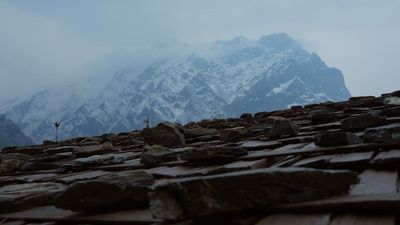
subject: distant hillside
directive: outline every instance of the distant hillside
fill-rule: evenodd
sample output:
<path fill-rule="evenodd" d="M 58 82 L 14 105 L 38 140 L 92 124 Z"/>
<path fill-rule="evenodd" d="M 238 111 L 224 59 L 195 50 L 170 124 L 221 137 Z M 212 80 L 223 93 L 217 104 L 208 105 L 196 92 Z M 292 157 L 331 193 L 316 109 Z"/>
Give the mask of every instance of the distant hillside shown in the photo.
<path fill-rule="evenodd" d="M 0 115 L 0 149 L 6 146 L 19 146 L 28 145 L 32 144 L 32 140 L 29 138 L 25 136 L 25 135 L 17 125 L 13 122 L 5 117 L 5 115 Z"/>

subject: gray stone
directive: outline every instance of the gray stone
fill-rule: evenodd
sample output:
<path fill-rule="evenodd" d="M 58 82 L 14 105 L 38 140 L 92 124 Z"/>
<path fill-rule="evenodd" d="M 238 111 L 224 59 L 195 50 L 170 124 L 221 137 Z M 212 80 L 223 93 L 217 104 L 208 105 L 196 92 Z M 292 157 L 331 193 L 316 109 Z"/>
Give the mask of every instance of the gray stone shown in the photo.
<path fill-rule="evenodd" d="M 162 146 L 160 145 L 154 145 L 152 146 L 146 146 L 145 148 L 145 152 L 142 154 L 141 159 L 141 163 L 147 166 L 155 166 L 166 162 L 178 160 L 178 154 L 170 149 Z"/>
<path fill-rule="evenodd" d="M 102 144 L 96 145 L 88 145 L 79 147 L 79 151 L 78 149 L 75 153 L 77 158 L 84 157 L 101 154 L 107 153 L 111 153 L 113 150 L 113 146 L 111 143 L 107 142 Z"/>
<path fill-rule="evenodd" d="M 276 139 L 274 138 L 279 138 L 283 136 L 292 136 L 297 135 L 297 130 L 295 126 L 290 119 L 276 119 L 273 123 L 273 125 L 271 131 L 270 137 Z"/>
<path fill-rule="evenodd" d="M 145 142 L 152 145 L 157 144 L 165 146 L 181 146 L 185 145 L 185 141 L 183 128 L 179 125 L 174 123 L 164 122 L 160 123 L 155 127 L 150 129 L 145 129 L 142 133 Z"/>
<path fill-rule="evenodd" d="M 371 128 L 366 129 L 364 133 L 364 137 L 363 137 L 365 142 L 387 143 L 396 143 L 400 142 L 400 123 L 395 123 L 389 125 Z"/>
<path fill-rule="evenodd" d="M 194 148 L 187 151 L 183 152 L 180 156 L 181 159 L 187 161 L 203 160 L 212 159 L 226 159 L 233 158 L 245 155 L 247 154 L 247 150 L 244 148 L 239 147 L 219 146 L 210 146 L 208 147 Z"/>
<path fill-rule="evenodd" d="M 347 145 L 358 144 L 362 143 L 362 140 L 356 135 L 350 132 L 322 132 L 314 136 L 314 139 L 315 145 L 323 147 L 327 147 L 340 146 Z"/>
<path fill-rule="evenodd" d="M 324 109 L 320 109 L 318 110 L 314 110 L 309 113 L 307 117 L 311 120 L 313 124 L 317 124 L 328 123 L 335 121 L 337 117 L 336 118 L 336 114 L 328 110 Z"/>
<path fill-rule="evenodd" d="M 234 128 L 229 128 L 222 130 L 220 135 L 220 139 L 225 142 L 237 142 L 245 138 L 248 132 L 244 127 L 238 127 Z"/>
<path fill-rule="evenodd" d="M 3 173 L 9 173 L 20 170 L 22 166 L 23 162 L 21 160 L 15 159 L 5 159 L 0 162 L 0 174 Z"/>
<path fill-rule="evenodd" d="M 354 131 L 363 130 L 366 128 L 380 126 L 385 124 L 385 118 L 376 115 L 364 114 L 366 115 L 361 115 L 356 117 L 352 117 L 344 119 L 341 122 L 341 128 L 347 131 Z"/>
<path fill-rule="evenodd" d="M 0 188 L 0 213 L 15 211 L 21 210 L 44 205 L 52 204 L 56 195 L 64 190 L 65 186 L 61 184 L 49 182 L 44 183 L 34 183 L 20 184 L 4 186 Z"/>
<path fill-rule="evenodd" d="M 169 220 L 174 220 L 221 213 L 230 212 L 254 208 L 271 206 L 277 204 L 281 204 L 315 200 L 348 193 L 350 186 L 358 182 L 357 174 L 349 171 L 338 171 L 318 170 L 299 168 L 270 168 L 266 169 L 258 169 L 249 171 L 235 172 L 218 175 L 192 178 L 188 178 L 174 179 L 156 184 L 149 193 L 150 207 L 153 213 L 154 217 Z"/>
<path fill-rule="evenodd" d="M 387 105 L 400 105 L 400 97 L 390 96 L 388 98 L 387 96 L 384 100 L 384 104 Z"/>
<path fill-rule="evenodd" d="M 145 206 L 148 201 L 147 194 L 149 186 L 153 184 L 154 181 L 152 176 L 142 171 L 126 171 L 102 176 L 93 180 L 81 181 L 74 183 L 58 196 L 55 201 L 55 205 L 57 208 L 68 209 L 74 211 L 97 211 L 128 208 Z"/>

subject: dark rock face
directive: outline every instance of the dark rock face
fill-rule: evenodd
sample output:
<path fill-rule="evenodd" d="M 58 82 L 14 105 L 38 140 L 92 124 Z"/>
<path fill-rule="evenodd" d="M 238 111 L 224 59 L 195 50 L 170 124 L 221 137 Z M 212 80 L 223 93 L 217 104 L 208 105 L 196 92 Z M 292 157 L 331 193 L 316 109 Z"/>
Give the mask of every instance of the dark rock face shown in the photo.
<path fill-rule="evenodd" d="M 269 206 L 279 203 L 285 203 L 319 199 L 347 193 L 351 185 L 357 183 L 358 179 L 356 174 L 348 171 L 334 171 L 312 170 L 300 168 L 285 169 L 281 168 L 279 169 L 261 169 L 250 171 L 236 172 L 219 175 L 196 178 L 179 179 L 155 185 L 149 193 L 150 207 L 155 217 L 168 220 L 182 219 L 188 217 L 194 217 L 258 207 Z M 179 200 L 175 197 L 179 195 Z"/>
<path fill-rule="evenodd" d="M 11 185 L 0 187 L 0 213 L 8 212 L 13 211 L 25 209 L 36 206 L 40 206 L 50 204 L 52 204 L 55 196 L 59 193 L 63 191 L 65 186 L 61 184 L 50 182 L 44 183 L 31 183 L 23 184 Z"/>
<path fill-rule="evenodd" d="M 148 186 L 152 185 L 154 181 L 152 176 L 142 171 L 127 171 L 103 176 L 93 180 L 77 182 L 69 187 L 56 198 L 55 205 L 57 208 L 68 209 L 74 211 L 97 211 L 113 209 L 129 208 L 142 206 L 147 204 L 147 198 Z"/>
<path fill-rule="evenodd" d="M 226 159 L 233 158 L 245 155 L 247 154 L 247 150 L 244 148 L 237 147 L 219 146 L 214 146 L 212 147 L 206 147 L 190 149 L 184 152 L 180 155 L 180 159 L 187 161 L 205 160 L 210 159 Z"/>
<path fill-rule="evenodd" d="M 16 171 L 20 169 L 23 163 L 21 160 L 15 159 L 5 159 L 0 162 L 0 174 L 3 173 L 8 173 Z"/>
<path fill-rule="evenodd" d="M 385 124 L 385 118 L 379 116 L 367 114 L 361 116 L 346 118 L 341 121 L 341 125 L 342 129 L 350 131 L 364 130 L 365 128 L 372 127 L 380 126 Z"/>
<path fill-rule="evenodd" d="M 336 120 L 336 114 L 325 109 L 321 109 L 319 110 L 315 110 L 311 111 L 308 115 L 308 118 L 313 122 L 311 123 L 316 124 L 327 123 L 332 122 Z"/>
<path fill-rule="evenodd" d="M 149 144 L 157 144 L 165 146 L 181 146 L 185 144 L 184 133 L 183 128 L 179 125 L 175 123 L 164 122 L 160 123 L 159 123 L 156 127 L 149 129 L 143 131 L 142 134 L 143 137 L 145 142 Z"/>
<path fill-rule="evenodd" d="M 366 129 L 364 133 L 364 139 L 366 142 L 387 143 L 393 143 L 400 142 L 400 123 L 394 123 L 396 124 L 392 124 L 384 126 Z"/>
<path fill-rule="evenodd" d="M 270 136 L 272 138 L 278 138 L 282 136 L 293 136 L 297 134 L 297 130 L 295 126 L 290 119 L 276 119 L 273 123 L 273 124 Z"/>
<path fill-rule="evenodd" d="M 110 153 L 113 151 L 113 146 L 112 144 L 107 142 L 108 143 L 106 143 L 99 145 L 93 145 L 81 146 L 76 152 L 76 157 L 86 157 L 99 154 Z"/>
<path fill-rule="evenodd" d="M 151 146 L 146 146 L 145 148 L 145 152 L 142 154 L 141 159 L 141 163 L 142 163 L 147 166 L 155 166 L 165 162 L 174 161 L 178 159 L 178 156 L 176 152 L 174 152 L 167 148 L 160 145 L 155 145 Z"/>
<path fill-rule="evenodd" d="M 220 139 L 225 142 L 236 142 L 241 140 L 246 137 L 246 136 L 248 132 L 245 128 L 241 127 L 237 127 L 239 128 L 228 128 L 221 131 Z"/>
<path fill-rule="evenodd" d="M 343 146 L 344 145 L 358 144 L 362 143 L 362 140 L 356 135 L 352 133 L 348 132 L 322 132 L 318 134 L 314 137 L 314 139 L 315 145 L 323 147 Z"/>

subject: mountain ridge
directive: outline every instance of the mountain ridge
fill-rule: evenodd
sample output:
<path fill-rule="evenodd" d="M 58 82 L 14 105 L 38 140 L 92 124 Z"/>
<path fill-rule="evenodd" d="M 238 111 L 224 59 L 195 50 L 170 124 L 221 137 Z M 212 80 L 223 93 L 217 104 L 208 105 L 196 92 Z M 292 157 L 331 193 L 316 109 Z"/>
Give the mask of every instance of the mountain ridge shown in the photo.
<path fill-rule="evenodd" d="M 0 113 L 4 113 L 18 125 L 37 142 L 50 138 L 54 132 L 53 123 L 58 120 L 62 121 L 61 139 L 77 136 L 92 135 L 107 132 L 116 132 L 132 130 L 143 127 L 143 120 L 148 114 L 153 124 L 165 120 L 184 123 L 189 121 L 210 118 L 237 116 L 244 112 L 254 112 L 286 108 L 291 106 L 328 101 L 346 100 L 350 95 L 344 83 L 343 76 L 339 69 L 328 67 L 316 53 L 310 53 L 303 49 L 299 43 L 284 33 L 265 36 L 255 41 L 240 37 L 227 41 L 219 41 L 194 47 L 184 43 L 179 50 L 179 41 L 174 44 L 169 57 L 159 57 L 152 61 L 140 71 L 125 69 L 119 71 L 102 84 L 95 85 L 96 79 L 86 79 L 56 88 L 45 90 L 19 102 L 0 107 Z M 160 55 L 167 56 L 169 46 L 158 44 L 150 50 L 156 52 L 160 48 Z"/>

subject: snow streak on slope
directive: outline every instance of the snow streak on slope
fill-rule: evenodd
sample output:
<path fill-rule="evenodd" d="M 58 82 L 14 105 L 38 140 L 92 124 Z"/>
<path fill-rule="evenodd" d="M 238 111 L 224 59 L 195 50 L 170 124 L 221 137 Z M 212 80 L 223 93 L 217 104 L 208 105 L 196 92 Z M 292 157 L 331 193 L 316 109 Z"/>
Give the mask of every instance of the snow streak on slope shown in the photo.
<path fill-rule="evenodd" d="M 176 121 L 181 123 L 205 118 L 226 117 L 243 113 L 279 109 L 298 104 L 347 99 L 350 95 L 345 86 L 343 76 L 339 70 L 327 67 L 323 61 L 314 53 L 308 53 L 294 40 L 284 34 L 273 34 L 254 41 L 241 37 L 226 41 L 218 41 L 214 43 L 193 46 L 177 42 L 170 44 L 158 44 L 149 50 L 160 54 L 147 64 L 138 68 L 129 66 L 113 75 L 105 82 L 97 82 L 94 78 L 81 80 L 56 88 L 45 90 L 29 98 L 16 101 L 0 107 L 0 113 L 4 113 L 37 142 L 53 137 L 53 123 L 58 120 L 62 120 L 62 134 L 64 138 L 83 135 L 90 135 L 131 130 L 143 127 L 143 120 L 148 113 L 153 125 L 162 120 Z M 168 48 L 172 48 L 171 54 L 168 54 Z"/>

